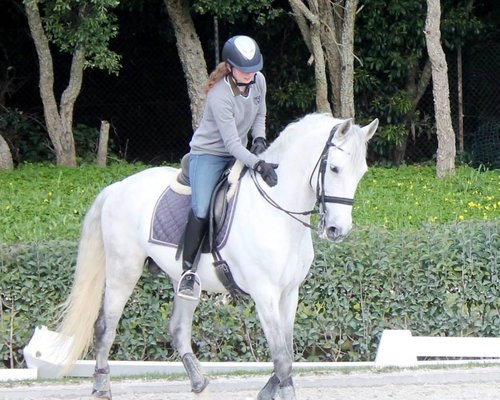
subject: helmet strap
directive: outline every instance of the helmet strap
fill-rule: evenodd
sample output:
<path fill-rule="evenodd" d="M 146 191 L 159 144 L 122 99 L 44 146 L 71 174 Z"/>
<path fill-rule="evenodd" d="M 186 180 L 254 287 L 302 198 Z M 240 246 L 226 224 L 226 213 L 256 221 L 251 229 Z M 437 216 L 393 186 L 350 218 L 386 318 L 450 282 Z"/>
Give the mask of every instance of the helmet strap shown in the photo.
<path fill-rule="evenodd" d="M 229 76 L 233 79 L 237 86 L 242 87 L 248 87 L 256 82 L 256 75 L 255 73 L 253 79 L 249 82 L 248 83 L 240 82 L 236 79 L 233 73 L 233 68 L 231 65 L 230 70 Z"/>

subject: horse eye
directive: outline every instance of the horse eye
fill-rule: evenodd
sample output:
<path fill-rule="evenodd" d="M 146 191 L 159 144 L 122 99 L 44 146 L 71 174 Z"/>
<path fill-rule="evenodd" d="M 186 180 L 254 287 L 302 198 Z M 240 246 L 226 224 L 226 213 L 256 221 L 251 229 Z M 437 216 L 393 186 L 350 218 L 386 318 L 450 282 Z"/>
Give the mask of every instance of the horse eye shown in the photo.
<path fill-rule="evenodd" d="M 330 166 L 331 171 L 334 173 L 339 173 L 339 168 L 335 166 Z"/>

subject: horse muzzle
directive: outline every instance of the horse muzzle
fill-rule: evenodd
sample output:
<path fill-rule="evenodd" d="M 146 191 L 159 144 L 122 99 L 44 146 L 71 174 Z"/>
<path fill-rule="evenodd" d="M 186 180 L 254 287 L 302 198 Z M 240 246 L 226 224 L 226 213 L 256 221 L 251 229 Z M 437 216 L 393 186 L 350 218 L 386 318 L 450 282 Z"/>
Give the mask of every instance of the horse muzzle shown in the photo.
<path fill-rule="evenodd" d="M 319 233 L 320 238 L 322 239 L 326 239 L 333 242 L 340 242 L 347 237 L 351 230 L 351 226 L 347 229 L 343 229 L 332 225 L 333 226 L 325 226 L 323 230 Z"/>

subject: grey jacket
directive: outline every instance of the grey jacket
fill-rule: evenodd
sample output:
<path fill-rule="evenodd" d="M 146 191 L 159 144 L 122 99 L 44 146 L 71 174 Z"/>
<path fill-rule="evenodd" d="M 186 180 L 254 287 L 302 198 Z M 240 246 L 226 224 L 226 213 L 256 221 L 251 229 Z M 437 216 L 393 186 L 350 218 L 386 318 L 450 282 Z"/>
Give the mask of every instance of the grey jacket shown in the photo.
<path fill-rule="evenodd" d="M 247 96 L 242 96 L 237 88 L 228 77 L 217 82 L 208 93 L 201 123 L 193 135 L 190 145 L 192 154 L 210 154 L 224 156 L 231 155 L 251 168 L 256 164 L 259 158 L 246 149 L 248 142 L 248 135 L 250 131 L 253 138 L 260 137 L 265 138 L 266 102 L 266 83 L 264 75 L 258 71 L 256 75 L 256 83 L 251 85 Z"/>

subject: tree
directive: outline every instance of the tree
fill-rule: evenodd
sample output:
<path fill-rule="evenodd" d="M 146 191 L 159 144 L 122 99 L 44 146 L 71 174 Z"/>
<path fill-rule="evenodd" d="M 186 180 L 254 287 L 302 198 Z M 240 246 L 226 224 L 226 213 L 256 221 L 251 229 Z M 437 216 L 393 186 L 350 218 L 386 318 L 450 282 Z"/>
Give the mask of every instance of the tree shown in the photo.
<path fill-rule="evenodd" d="M 208 77 L 206 61 L 205 60 L 202 47 L 191 17 L 188 0 L 164 0 L 170 19 L 172 23 L 177 41 L 177 47 L 182 66 L 187 83 L 189 97 L 192 116 L 192 123 L 193 129 L 196 129 L 201 119 L 203 111 L 205 97 L 202 88 Z"/>
<path fill-rule="evenodd" d="M 372 143 L 373 148 L 398 165 L 404 161 L 408 140 L 427 133 L 430 129 L 428 116 L 418 110 L 419 103 L 431 81 L 431 65 L 426 49 L 424 31 L 426 12 L 425 3 L 411 0 L 396 0 L 389 2 L 382 0 L 371 0 L 357 17 L 357 25 L 356 46 L 361 64 L 356 69 L 355 92 L 356 106 L 367 117 L 378 116 L 382 118 L 381 127 Z M 443 5 L 442 26 L 443 44 L 448 52 L 470 40 L 474 40 L 481 26 L 480 22 L 474 15 L 471 5 L 453 0 L 444 0 Z"/>
<path fill-rule="evenodd" d="M 441 12 L 440 0 L 427 0 L 427 16 L 425 26 L 425 34 L 428 52 L 432 67 L 432 73 L 434 106 L 438 141 L 437 160 L 437 176 L 442 177 L 455 174 L 455 157 L 456 153 L 455 142 L 455 136 L 452 125 L 450 111 L 448 76 L 448 70 L 445 55 L 441 45 L 441 34 L 440 30 Z"/>
<path fill-rule="evenodd" d="M 109 10 L 118 5 L 118 0 L 97 0 L 90 2 L 83 2 L 76 0 L 50 0 L 42 2 L 38 0 L 25 0 L 25 9 L 31 33 L 37 52 L 39 64 L 39 84 L 47 130 L 55 151 L 57 164 L 67 166 L 77 166 L 75 144 L 73 134 L 73 116 L 75 103 L 81 90 L 83 78 L 83 71 L 85 67 L 95 67 L 113 72 L 119 71 L 119 56 L 108 49 L 109 40 L 117 34 L 117 29 L 114 23 L 115 19 L 113 15 L 109 14 Z M 52 55 L 50 49 L 50 43 L 55 44 L 60 51 L 72 54 L 69 80 L 58 106 L 54 90 L 54 71 Z M 40 8 L 44 11 L 42 16 Z"/>
<path fill-rule="evenodd" d="M 328 0 L 308 0 L 308 6 L 301 0 L 289 0 L 294 16 L 302 34 L 304 40 L 311 54 L 315 66 L 316 88 L 316 104 L 318 111 L 329 111 L 333 109 L 334 114 L 342 118 L 354 117 L 355 113 L 354 102 L 354 29 L 358 0 L 347 0 L 332 2 Z M 330 81 L 331 107 L 328 101 L 328 82 Z"/>
<path fill-rule="evenodd" d="M 13 169 L 13 161 L 11 152 L 7 142 L 5 140 L 1 134 L 0 135 L 0 170 L 11 169 Z"/>
<path fill-rule="evenodd" d="M 202 46 L 191 16 L 189 0 L 164 0 L 165 5 L 174 29 L 177 42 L 177 48 L 184 73 L 187 83 L 192 115 L 192 125 L 194 130 L 198 125 L 202 116 L 205 98 L 202 88 L 208 77 L 207 68 Z M 216 17 L 233 22 L 238 19 L 249 14 L 256 14 L 263 21 L 277 14 L 271 10 L 268 16 L 264 16 L 263 10 L 270 10 L 272 0 L 242 0 L 227 2 L 221 2 L 217 0 L 195 0 L 193 7 L 198 14 L 206 14 L 210 13 Z"/>

